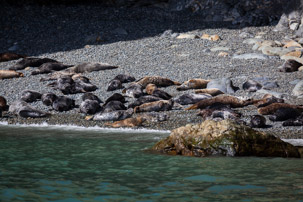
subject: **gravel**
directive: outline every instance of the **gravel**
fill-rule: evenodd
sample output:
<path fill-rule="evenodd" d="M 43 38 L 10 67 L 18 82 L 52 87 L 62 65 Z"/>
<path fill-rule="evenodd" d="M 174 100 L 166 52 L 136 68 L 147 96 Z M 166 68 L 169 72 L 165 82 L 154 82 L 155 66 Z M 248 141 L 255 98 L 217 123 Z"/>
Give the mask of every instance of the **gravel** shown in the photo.
<path fill-rule="evenodd" d="M 17 48 L 16 52 L 36 57 L 46 57 L 58 60 L 66 64 L 79 64 L 83 62 L 103 62 L 119 66 L 118 69 L 87 73 L 83 74 L 89 78 L 91 83 L 97 85 L 98 89 L 94 93 L 104 101 L 115 92 L 121 93 L 121 89 L 110 93 L 106 91 L 108 82 L 118 74 L 129 74 L 139 79 L 145 76 L 162 76 L 181 82 L 194 78 L 213 79 L 226 77 L 231 79 L 235 86 L 242 88 L 242 84 L 250 78 L 267 77 L 270 81 L 278 83 L 279 87 L 270 90 L 286 94 L 287 103 L 303 104 L 303 99 L 297 99 L 290 95 L 294 86 L 290 82 L 303 79 L 302 72 L 285 73 L 279 72 L 277 68 L 284 62 L 275 56 L 264 60 L 252 59 L 244 60 L 232 59 L 232 56 L 249 53 L 260 53 L 252 50 L 252 45 L 242 43 L 245 39 L 238 36 L 244 33 L 255 36 L 263 32 L 262 38 L 280 41 L 293 33 L 284 33 L 272 32 L 273 26 L 251 27 L 237 27 L 227 22 L 204 22 L 198 15 L 170 12 L 157 8 L 136 8 L 122 9 L 87 6 L 36 6 L 14 7 L 4 6 L 0 8 L 0 21 L 2 29 L 0 29 L 0 52 L 7 52 L 13 45 Z M 40 79 L 50 75 L 30 75 L 34 68 L 19 71 L 25 74 L 23 78 L 0 80 L 0 95 L 5 97 L 9 104 L 20 98 L 22 90 L 35 90 L 41 93 L 54 92 L 58 95 L 62 95 L 62 93 L 47 86 L 48 82 L 40 82 Z M 5 116 L 0 121 L 7 121 L 11 123 L 28 123 L 71 124 L 85 126 L 103 125 L 105 123 L 84 120 L 84 115 L 79 113 L 79 108 L 70 111 L 61 113 L 51 111 L 52 117 L 41 119 L 24 119 L 15 117 Z M 174 110 L 166 112 L 171 118 L 166 122 L 143 125 L 146 128 L 170 130 L 188 123 L 197 123 L 202 120 L 196 115 L 197 111 Z M 302 138 L 303 132 L 302 127 L 289 127 L 283 128 L 280 123 L 273 123 L 268 120 L 270 127 L 264 130 L 284 138 Z M 176 39 L 176 33 L 186 33 L 200 36 L 205 33 L 210 35 L 218 34 L 222 40 L 216 42 L 200 39 Z M 219 57 L 217 52 L 202 51 L 216 47 L 227 47 L 229 57 Z M 255 107 L 247 107 L 239 110 L 243 113 L 244 120 L 248 120 L 250 115 L 257 114 Z M 261 97 L 256 93 L 249 93 L 239 89 L 234 95 L 241 97 Z M 175 96 L 185 92 L 178 92 L 173 86 L 162 89 Z M 39 101 L 31 104 L 36 107 L 43 110 L 51 110 Z M 0 63 L 0 69 L 7 69 L 17 61 Z M 80 98 L 83 94 L 67 95 L 76 100 L 76 104 L 80 105 Z"/>

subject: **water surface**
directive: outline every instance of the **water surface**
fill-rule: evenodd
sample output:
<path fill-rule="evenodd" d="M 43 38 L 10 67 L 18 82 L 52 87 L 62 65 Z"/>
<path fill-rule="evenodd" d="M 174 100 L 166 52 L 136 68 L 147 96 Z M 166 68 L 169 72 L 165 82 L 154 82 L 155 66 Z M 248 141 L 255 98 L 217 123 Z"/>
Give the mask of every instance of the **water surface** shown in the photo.
<path fill-rule="evenodd" d="M 97 130 L 80 130 L 33 128 L 0 126 L 0 201 L 96 201 L 227 201 L 303 201 L 303 160 L 299 159 L 267 158 L 225 158 L 221 157 L 209 158 L 196 158 L 160 155 L 144 151 L 161 138 L 165 137 L 168 133 L 132 132 L 122 133 Z"/>

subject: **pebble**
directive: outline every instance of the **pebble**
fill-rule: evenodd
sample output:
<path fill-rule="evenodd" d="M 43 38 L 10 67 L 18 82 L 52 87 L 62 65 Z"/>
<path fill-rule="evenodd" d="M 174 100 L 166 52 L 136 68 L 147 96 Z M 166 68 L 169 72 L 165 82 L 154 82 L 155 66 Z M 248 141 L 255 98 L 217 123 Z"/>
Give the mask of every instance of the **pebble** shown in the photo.
<path fill-rule="evenodd" d="M 302 80 L 297 83 L 292 91 L 292 94 L 295 96 L 303 96 L 303 80 Z"/>
<path fill-rule="evenodd" d="M 243 60 L 254 59 L 265 60 L 269 59 L 269 57 L 263 54 L 257 53 L 245 53 L 247 54 L 235 55 L 231 58 L 234 59 L 245 59 Z"/>
<path fill-rule="evenodd" d="M 262 42 L 263 40 L 264 39 L 252 38 L 248 38 L 250 39 L 246 39 L 242 42 L 245 44 L 253 45 L 254 44 L 258 42 Z"/>
<path fill-rule="evenodd" d="M 228 51 L 231 49 L 227 47 L 217 46 L 219 47 L 215 47 L 210 49 L 212 51 L 210 52 L 224 51 Z"/>
<path fill-rule="evenodd" d="M 195 39 L 200 38 L 198 36 L 193 34 L 188 34 L 183 33 L 179 34 L 176 38 L 179 39 Z"/>

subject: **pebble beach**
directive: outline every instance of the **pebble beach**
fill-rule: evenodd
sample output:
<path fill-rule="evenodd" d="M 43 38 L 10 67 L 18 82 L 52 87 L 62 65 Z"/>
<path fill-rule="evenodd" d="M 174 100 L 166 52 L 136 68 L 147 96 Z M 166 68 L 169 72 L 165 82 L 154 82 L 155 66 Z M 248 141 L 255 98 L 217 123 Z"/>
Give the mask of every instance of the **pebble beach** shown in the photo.
<path fill-rule="evenodd" d="M 278 67 L 285 62 L 276 56 L 267 56 L 263 59 L 236 59 L 234 55 L 253 54 L 260 54 L 259 50 L 252 50 L 252 44 L 243 43 L 246 39 L 257 38 L 266 40 L 281 41 L 292 38 L 293 34 L 291 31 L 281 32 L 273 32 L 274 25 L 254 27 L 253 26 L 239 27 L 229 22 L 209 22 L 202 19 L 197 15 L 190 15 L 180 12 L 169 12 L 160 8 L 132 8 L 128 9 L 92 6 L 87 5 L 75 6 L 58 6 L 33 6 L 17 7 L 7 6 L 0 8 L 0 21 L 2 29 L 0 29 L 0 52 L 10 51 L 34 57 L 45 57 L 57 60 L 65 64 L 76 65 L 85 62 L 102 62 L 118 66 L 117 69 L 86 73 L 83 74 L 89 78 L 91 83 L 99 87 L 93 93 L 104 101 L 115 92 L 121 93 L 121 89 L 111 92 L 107 92 L 108 82 L 118 74 L 129 74 L 139 79 L 145 76 L 160 76 L 169 78 L 175 81 L 182 82 L 195 78 L 209 79 L 230 78 L 235 86 L 241 88 L 232 95 L 241 98 L 261 98 L 263 94 L 259 92 L 247 92 L 242 89 L 243 83 L 250 79 L 261 78 L 279 84 L 269 90 L 282 96 L 287 103 L 302 105 L 303 99 L 292 95 L 292 91 L 296 83 L 303 79 L 302 71 L 287 73 L 278 71 Z M 30 103 L 33 107 L 49 112 L 53 115 L 47 118 L 27 119 L 4 114 L 0 121 L 10 124 L 38 124 L 47 123 L 51 125 L 75 125 L 89 127 L 98 126 L 103 127 L 105 122 L 85 120 L 85 115 L 80 113 L 78 108 L 65 112 L 56 112 L 39 102 Z M 24 77 L 0 80 L 0 95 L 6 98 L 9 104 L 19 99 L 23 90 L 33 90 L 42 93 L 53 92 L 59 95 L 64 95 L 59 91 L 47 86 L 47 81 L 40 81 L 41 78 L 47 78 L 50 74 L 30 75 L 34 68 L 27 68 L 19 71 L 24 73 Z M 162 122 L 145 124 L 143 128 L 162 130 L 170 130 L 191 123 L 201 123 L 201 117 L 197 116 L 198 110 L 185 111 L 176 109 L 166 112 L 159 112 L 168 114 L 169 120 Z M 303 127 L 283 127 L 281 122 L 272 122 L 267 118 L 268 127 L 261 130 L 271 133 L 281 138 L 298 139 L 303 138 Z M 255 106 L 235 109 L 242 113 L 242 119 L 248 122 L 251 115 L 257 114 Z M 218 35 L 220 40 L 214 41 L 197 38 L 177 38 L 181 34 L 187 34 L 191 36 L 202 36 L 203 34 Z M 176 86 L 162 88 L 174 97 L 184 93 L 176 90 Z M 17 61 L 0 62 L 0 69 L 7 69 Z M 80 105 L 82 93 L 67 96 L 76 100 L 76 104 Z M 225 57 L 219 55 L 220 52 L 226 52 Z M 194 92 L 192 89 L 185 92 Z"/>

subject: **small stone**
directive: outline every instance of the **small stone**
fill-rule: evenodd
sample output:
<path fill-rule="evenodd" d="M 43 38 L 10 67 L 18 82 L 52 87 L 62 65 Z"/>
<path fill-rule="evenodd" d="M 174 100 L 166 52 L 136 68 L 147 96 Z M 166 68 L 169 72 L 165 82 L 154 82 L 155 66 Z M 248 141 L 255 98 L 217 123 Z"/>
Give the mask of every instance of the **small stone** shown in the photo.
<path fill-rule="evenodd" d="M 247 54 L 235 55 L 231 58 L 234 59 L 246 59 L 244 60 L 252 59 L 256 59 L 265 60 L 269 59 L 269 57 L 263 54 L 253 53 L 245 53 Z"/>
<path fill-rule="evenodd" d="M 252 37 L 254 36 L 250 33 L 246 32 L 243 32 L 239 34 L 240 39 L 241 38 L 245 38 Z"/>
<path fill-rule="evenodd" d="M 12 46 L 7 50 L 10 51 L 14 52 L 19 50 L 19 48 L 18 44 L 16 44 Z"/>
<path fill-rule="evenodd" d="M 298 41 L 299 44 L 303 44 L 303 38 L 300 38 Z"/>
<path fill-rule="evenodd" d="M 223 51 L 227 51 L 231 50 L 227 47 L 223 47 L 220 46 L 216 47 L 210 49 L 211 51 L 212 52 Z"/>
<path fill-rule="evenodd" d="M 254 38 L 250 38 L 245 40 L 241 43 L 252 45 L 258 42 L 262 42 L 264 40 L 260 39 Z"/>
<path fill-rule="evenodd" d="M 212 51 L 208 48 L 204 49 L 201 51 L 205 53 L 210 53 Z"/>
<path fill-rule="evenodd" d="M 26 67 L 25 70 L 27 71 L 31 69 L 30 67 Z"/>
<path fill-rule="evenodd" d="M 303 70 L 303 66 L 302 66 L 298 68 L 298 71 L 302 72 Z"/>
<path fill-rule="evenodd" d="M 293 23 L 289 25 L 289 28 L 292 30 L 297 30 L 299 26 L 299 23 Z"/>
<path fill-rule="evenodd" d="M 266 47 L 262 48 L 262 53 L 266 55 L 273 56 L 281 56 L 286 54 L 291 51 L 285 48 L 279 47 L 264 46 Z"/>
<path fill-rule="evenodd" d="M 180 39 L 194 39 L 199 38 L 197 35 L 191 34 L 182 33 L 180 34 L 175 38 Z"/>
<path fill-rule="evenodd" d="M 262 45 L 262 43 L 260 42 L 256 42 L 252 48 L 252 50 L 258 50 Z"/>
<path fill-rule="evenodd" d="M 289 82 L 290 83 L 288 84 L 295 85 L 302 80 L 298 79 L 296 79 L 296 80 Z"/>
<path fill-rule="evenodd" d="M 89 45 L 85 45 L 84 48 L 90 48 L 90 46 Z"/>
<path fill-rule="evenodd" d="M 217 55 L 220 57 L 225 57 L 229 56 L 229 53 L 225 52 L 221 52 Z"/>
<path fill-rule="evenodd" d="M 292 92 L 293 95 L 296 96 L 302 96 L 303 94 L 303 80 L 302 80 L 298 82 L 295 86 Z"/>
<path fill-rule="evenodd" d="M 128 32 L 123 28 L 119 28 L 119 27 L 115 29 L 112 31 L 112 34 L 117 35 L 128 35 Z"/>

